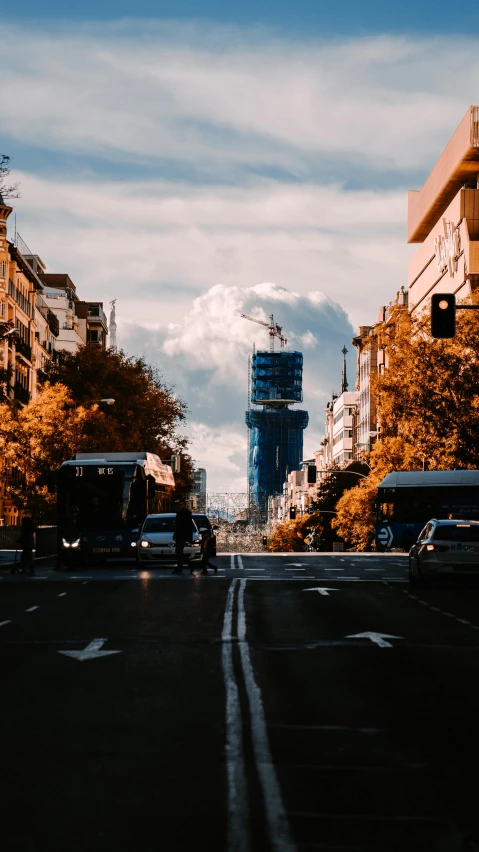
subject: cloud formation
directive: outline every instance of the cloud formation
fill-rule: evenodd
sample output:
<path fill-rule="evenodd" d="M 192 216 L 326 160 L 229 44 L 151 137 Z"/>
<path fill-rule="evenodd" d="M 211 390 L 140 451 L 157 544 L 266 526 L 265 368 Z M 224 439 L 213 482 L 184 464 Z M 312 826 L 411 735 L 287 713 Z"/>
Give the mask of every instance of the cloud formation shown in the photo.
<path fill-rule="evenodd" d="M 146 328 L 123 323 L 122 338 L 128 351 L 144 354 L 151 362 L 156 363 L 173 384 L 180 396 L 188 402 L 191 419 L 186 430 L 193 438 L 192 453 L 199 465 L 207 468 L 215 490 L 243 490 L 246 461 L 246 429 L 243 418 L 247 405 L 247 379 L 248 359 L 255 345 L 257 349 L 269 349 L 268 329 L 241 317 L 241 312 L 267 322 L 271 312 L 288 340 L 288 349 L 304 350 L 303 407 L 310 411 L 310 426 L 305 434 L 305 450 L 309 455 L 317 448 L 324 420 L 324 406 L 332 391 L 339 389 L 342 361 L 341 349 L 345 343 L 349 345 L 354 330 L 342 306 L 317 291 L 303 295 L 268 282 L 245 288 L 219 283 L 195 299 L 179 324 Z M 352 387 L 354 383 L 355 358 L 350 346 L 349 363 Z"/>

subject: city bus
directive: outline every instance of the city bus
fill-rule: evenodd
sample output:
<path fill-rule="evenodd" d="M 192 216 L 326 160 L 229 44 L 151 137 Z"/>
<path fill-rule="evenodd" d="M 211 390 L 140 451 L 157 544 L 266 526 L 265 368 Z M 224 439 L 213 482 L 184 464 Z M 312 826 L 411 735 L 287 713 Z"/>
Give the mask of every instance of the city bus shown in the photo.
<path fill-rule="evenodd" d="M 377 550 L 388 550 L 399 547 L 408 552 L 426 522 L 433 518 L 440 519 L 456 519 L 479 520 L 479 470 L 434 470 L 432 471 L 409 471 L 391 472 L 379 483 L 376 507 L 375 540 Z"/>
<path fill-rule="evenodd" d="M 70 460 L 64 462 L 56 473 L 58 533 L 58 565 L 103 563 L 108 559 L 135 555 L 134 548 L 138 530 L 147 514 L 171 511 L 172 497 L 175 485 L 172 467 L 161 462 L 157 455 L 146 452 L 131 453 L 78 453 Z"/>

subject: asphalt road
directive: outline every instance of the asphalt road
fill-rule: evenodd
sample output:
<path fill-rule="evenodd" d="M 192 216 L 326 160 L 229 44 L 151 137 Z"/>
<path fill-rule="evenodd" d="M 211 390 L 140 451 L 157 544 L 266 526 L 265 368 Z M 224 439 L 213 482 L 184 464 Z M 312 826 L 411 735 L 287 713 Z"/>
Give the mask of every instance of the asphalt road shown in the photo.
<path fill-rule="evenodd" d="M 266 556 L 218 556 L 219 574 L 172 576 L 169 568 L 139 571 L 129 562 L 89 571 L 54 572 L 47 561 L 33 577 L 0 573 L 3 743 L 2 847 L 17 852 L 102 852 L 206 849 L 210 852 L 390 851 L 395 852 L 477 852 L 479 832 L 477 769 L 479 750 L 479 586 L 475 585 L 408 590 L 405 557 L 398 554 L 287 554 Z"/>

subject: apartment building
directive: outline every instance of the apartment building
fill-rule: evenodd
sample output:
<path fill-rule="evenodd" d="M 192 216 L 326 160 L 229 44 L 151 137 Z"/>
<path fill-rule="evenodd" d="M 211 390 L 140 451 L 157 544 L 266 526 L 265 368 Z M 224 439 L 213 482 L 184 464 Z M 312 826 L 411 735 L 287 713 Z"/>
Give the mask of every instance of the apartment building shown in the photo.
<path fill-rule="evenodd" d="M 428 177 L 421 190 L 408 192 L 408 242 L 421 244 L 409 263 L 408 276 L 409 309 L 412 314 L 421 313 L 428 308 L 432 293 L 455 293 L 457 300 L 470 301 L 472 291 L 479 289 L 479 107 L 471 105 Z"/>

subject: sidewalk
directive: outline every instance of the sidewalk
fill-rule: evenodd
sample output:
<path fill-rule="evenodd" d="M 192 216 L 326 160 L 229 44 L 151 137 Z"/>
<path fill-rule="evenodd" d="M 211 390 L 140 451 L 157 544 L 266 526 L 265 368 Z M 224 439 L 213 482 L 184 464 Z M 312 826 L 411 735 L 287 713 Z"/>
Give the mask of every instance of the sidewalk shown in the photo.
<path fill-rule="evenodd" d="M 15 561 L 15 550 L 0 550 L 0 571 L 4 568 L 11 568 Z M 36 557 L 36 552 L 34 549 L 33 554 L 34 558 L 34 562 L 37 562 L 52 558 L 56 554 L 51 554 L 46 556 Z M 17 550 L 16 561 L 20 566 L 21 550 Z"/>

